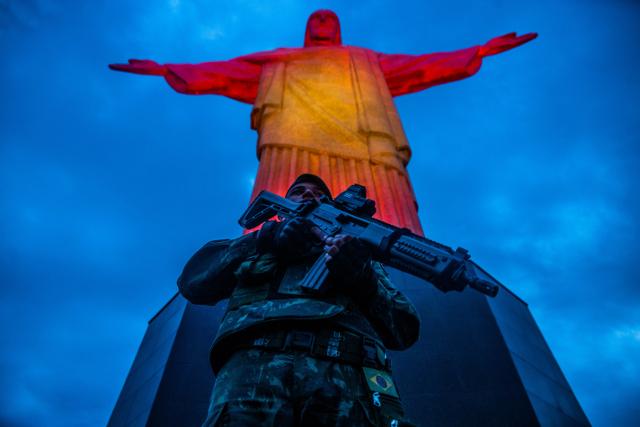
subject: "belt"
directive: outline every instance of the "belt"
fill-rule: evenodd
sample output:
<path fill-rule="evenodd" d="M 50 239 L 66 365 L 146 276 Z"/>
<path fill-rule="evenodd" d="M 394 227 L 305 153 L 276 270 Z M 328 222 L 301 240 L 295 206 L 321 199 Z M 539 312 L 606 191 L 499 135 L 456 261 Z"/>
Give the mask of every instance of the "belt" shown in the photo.
<path fill-rule="evenodd" d="M 295 330 L 266 331 L 243 337 L 239 337 L 233 342 L 235 348 L 262 348 L 274 351 L 284 351 L 295 350 L 307 352 L 313 357 L 341 362 L 358 366 L 364 366 L 391 371 L 390 361 L 383 347 L 371 338 L 342 330 L 325 330 L 315 331 Z"/>

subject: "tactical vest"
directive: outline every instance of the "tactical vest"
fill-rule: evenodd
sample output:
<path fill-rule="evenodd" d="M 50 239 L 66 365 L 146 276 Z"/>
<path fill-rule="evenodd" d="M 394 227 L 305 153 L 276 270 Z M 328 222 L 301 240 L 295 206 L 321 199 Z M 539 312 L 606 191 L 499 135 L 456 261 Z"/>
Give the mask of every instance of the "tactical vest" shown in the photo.
<path fill-rule="evenodd" d="M 370 337 L 382 345 L 376 333 L 366 318 L 355 306 L 352 300 L 334 289 L 320 296 L 309 293 L 300 287 L 299 283 L 318 256 L 319 252 L 302 258 L 287 266 L 282 266 L 272 253 L 252 255 L 242 262 L 235 273 L 237 284 L 230 298 L 227 309 L 211 349 L 211 362 L 215 372 L 228 355 L 224 348 L 226 342 L 231 341 L 232 336 L 255 327 L 267 327 L 270 323 L 275 325 L 290 321 L 293 326 L 297 322 L 331 319 L 330 323 Z"/>

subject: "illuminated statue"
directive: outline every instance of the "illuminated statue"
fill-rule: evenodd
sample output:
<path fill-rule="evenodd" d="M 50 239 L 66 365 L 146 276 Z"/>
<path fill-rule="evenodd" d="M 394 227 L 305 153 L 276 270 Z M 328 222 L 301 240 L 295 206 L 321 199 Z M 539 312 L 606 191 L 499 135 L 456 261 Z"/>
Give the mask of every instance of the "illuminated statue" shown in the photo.
<path fill-rule="evenodd" d="M 420 55 L 381 54 L 365 48 L 342 45 L 338 16 L 332 11 L 321 10 L 313 13 L 308 20 L 304 48 L 285 48 L 242 56 L 234 59 L 196 64 L 171 64 L 161 65 L 149 60 L 129 60 L 129 64 L 111 64 L 111 69 L 141 74 L 164 76 L 167 82 L 178 92 L 188 94 L 215 94 L 252 104 L 251 125 L 258 133 L 257 154 L 260 163 L 253 192 L 252 199 L 263 189 L 283 195 L 293 179 L 303 173 L 317 174 L 327 182 L 333 194 L 338 194 L 355 182 L 365 185 L 371 198 L 376 201 L 379 218 L 394 225 L 408 228 L 418 234 L 422 234 L 414 195 L 406 168 L 412 154 L 392 98 L 471 76 L 479 70 L 483 58 L 514 48 L 536 37 L 534 33 L 518 36 L 513 33 L 492 39 L 486 44 L 452 52 Z"/>

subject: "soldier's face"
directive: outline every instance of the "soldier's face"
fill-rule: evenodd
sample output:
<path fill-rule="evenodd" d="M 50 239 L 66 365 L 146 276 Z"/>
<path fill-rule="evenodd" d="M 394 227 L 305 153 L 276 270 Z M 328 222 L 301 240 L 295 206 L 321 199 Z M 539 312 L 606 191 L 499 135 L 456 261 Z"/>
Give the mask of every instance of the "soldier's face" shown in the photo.
<path fill-rule="evenodd" d="M 321 42 L 333 43 L 337 35 L 339 26 L 338 21 L 333 13 L 329 11 L 317 11 L 311 17 L 309 23 L 309 35 L 311 39 L 317 42 Z"/>
<path fill-rule="evenodd" d="M 312 183 L 303 182 L 298 184 L 297 184 L 288 191 L 286 198 L 295 202 L 299 202 L 311 200 L 320 201 L 320 198 L 325 194 L 319 187 Z"/>

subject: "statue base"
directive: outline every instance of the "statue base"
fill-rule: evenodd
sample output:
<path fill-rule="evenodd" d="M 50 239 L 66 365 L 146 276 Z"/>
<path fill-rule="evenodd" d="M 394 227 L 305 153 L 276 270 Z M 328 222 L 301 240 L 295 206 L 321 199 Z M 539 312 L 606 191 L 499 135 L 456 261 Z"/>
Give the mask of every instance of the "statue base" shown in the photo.
<path fill-rule="evenodd" d="M 527 304 L 506 288 L 502 288 L 496 298 L 488 298 L 469 289 L 461 293 L 442 293 L 424 281 L 393 269 L 388 269 L 394 283 L 418 308 L 422 321 L 421 339 L 408 351 L 392 353 L 393 371 L 409 419 L 418 425 L 453 426 L 590 426 L 589 422 L 529 311 Z M 200 426 L 206 415 L 214 377 L 208 364 L 208 351 L 227 304 L 220 304 L 215 307 L 193 305 L 177 294 L 152 318 L 107 426 Z"/>

